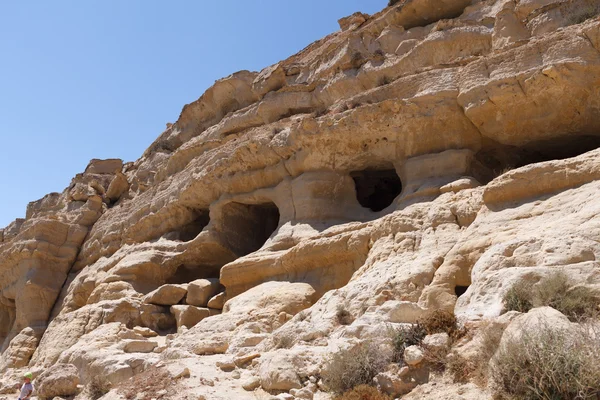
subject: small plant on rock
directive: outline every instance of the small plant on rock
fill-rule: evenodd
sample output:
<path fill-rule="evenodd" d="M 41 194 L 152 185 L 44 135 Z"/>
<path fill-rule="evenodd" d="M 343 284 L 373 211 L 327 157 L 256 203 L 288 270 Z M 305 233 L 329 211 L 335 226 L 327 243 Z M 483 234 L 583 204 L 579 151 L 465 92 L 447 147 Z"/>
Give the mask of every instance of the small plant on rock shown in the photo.
<path fill-rule="evenodd" d="M 401 0 L 389 0 L 388 3 L 388 7 L 392 6 L 398 3 Z"/>
<path fill-rule="evenodd" d="M 331 391 L 339 395 L 355 388 L 361 385 L 372 385 L 374 377 L 379 373 L 384 371 L 391 359 L 391 350 L 387 347 L 378 346 L 371 342 L 364 342 L 359 345 L 352 348 L 335 353 L 327 364 L 323 373 L 324 381 Z"/>
<path fill-rule="evenodd" d="M 428 335 L 439 333 L 447 333 L 451 337 L 456 337 L 459 331 L 455 315 L 451 312 L 444 310 L 435 310 L 419 320 L 419 323 Z"/>
<path fill-rule="evenodd" d="M 353 322 L 353 318 L 351 313 L 347 310 L 346 306 L 340 303 L 337 307 L 336 314 L 336 318 L 339 324 L 344 325 L 349 325 Z"/>
<path fill-rule="evenodd" d="M 524 313 L 528 312 L 529 310 L 533 308 L 533 304 L 531 296 L 531 285 L 524 281 L 519 281 L 508 290 L 505 295 L 503 300 L 504 308 L 508 311 L 516 311 Z"/>

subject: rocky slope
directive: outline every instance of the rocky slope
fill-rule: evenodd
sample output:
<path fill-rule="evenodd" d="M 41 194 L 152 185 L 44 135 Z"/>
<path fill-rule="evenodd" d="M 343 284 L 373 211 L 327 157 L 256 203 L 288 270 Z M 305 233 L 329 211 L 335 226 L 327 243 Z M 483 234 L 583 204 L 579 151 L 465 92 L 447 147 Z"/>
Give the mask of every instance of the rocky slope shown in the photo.
<path fill-rule="evenodd" d="M 93 160 L 64 192 L 50 194 L 28 206 L 26 217 L 0 231 L 0 393 L 11 393 L 23 369 L 32 370 L 48 396 L 61 395 L 89 399 L 93 385 L 108 399 L 127 398 L 132 388 L 153 398 L 224 399 L 287 398 L 330 399 L 321 377 L 331 355 L 365 342 L 386 343 L 390 327 L 413 323 L 434 310 L 452 310 L 463 326 L 476 327 L 491 321 L 502 328 L 521 318 L 503 312 L 504 293 L 518 281 L 535 283 L 555 270 L 566 271 L 574 283 L 600 289 L 600 206 L 595 197 L 600 187 L 600 82 L 600 5 L 594 0 L 402 0 L 372 16 L 357 13 L 340 21 L 341 30 L 313 43 L 299 53 L 260 72 L 242 71 L 218 81 L 179 115 L 137 161 Z M 489 388 L 440 380 L 436 387 L 425 382 L 436 379 L 417 364 L 408 371 L 387 370 L 378 377 L 379 386 L 396 397 L 407 393 L 418 383 L 424 384 L 404 398 L 491 398 Z M 160 385 L 171 376 L 179 377 L 176 384 Z M 475 346 L 466 337 L 460 347 Z"/>

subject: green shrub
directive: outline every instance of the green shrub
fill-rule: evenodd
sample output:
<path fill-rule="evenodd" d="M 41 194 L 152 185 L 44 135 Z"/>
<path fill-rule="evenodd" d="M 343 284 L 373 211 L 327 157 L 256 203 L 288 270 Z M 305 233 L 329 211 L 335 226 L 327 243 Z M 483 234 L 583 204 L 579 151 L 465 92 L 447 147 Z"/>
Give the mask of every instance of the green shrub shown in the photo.
<path fill-rule="evenodd" d="M 567 332 L 548 327 L 531 331 L 524 331 L 512 338 L 498 351 L 492 366 L 492 377 L 496 385 L 496 391 L 516 399 L 542 399 L 546 400 L 571 399 L 597 399 L 600 394 L 600 343 L 597 335 L 586 328 L 582 328 L 576 332 L 571 331 Z"/>
<path fill-rule="evenodd" d="M 366 385 L 361 385 L 335 398 L 335 400 L 391 400 L 393 399 L 389 396 L 380 392 L 374 387 Z"/>
<path fill-rule="evenodd" d="M 534 307 L 549 306 L 561 312 L 573 321 L 592 318 L 598 316 L 598 297 L 596 293 L 587 287 L 576 286 L 574 287 L 568 276 L 561 272 L 556 272 L 547 277 L 543 278 L 534 288 L 523 280 L 514 285 L 506 294 L 504 298 L 504 308 L 508 311 L 514 310 L 521 312 L 526 312 Z"/>
<path fill-rule="evenodd" d="M 337 394 L 341 394 L 351 390 L 361 385 L 372 385 L 373 379 L 378 373 L 383 372 L 391 360 L 391 349 L 381 347 L 369 342 L 364 342 L 359 345 L 350 349 L 341 351 L 333 355 L 327 364 L 323 372 L 324 381 L 331 391 Z"/>

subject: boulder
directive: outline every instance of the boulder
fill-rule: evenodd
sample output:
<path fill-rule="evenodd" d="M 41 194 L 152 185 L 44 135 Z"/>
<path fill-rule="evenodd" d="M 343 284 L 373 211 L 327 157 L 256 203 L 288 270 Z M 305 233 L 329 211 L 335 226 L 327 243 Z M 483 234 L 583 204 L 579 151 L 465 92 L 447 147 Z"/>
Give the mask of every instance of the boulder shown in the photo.
<path fill-rule="evenodd" d="M 220 286 L 219 279 L 199 279 L 189 283 L 188 288 L 187 298 L 186 300 L 187 304 L 199 307 L 207 307 L 209 300 L 218 293 Z M 209 307 L 212 308 L 220 308 L 218 307 Z"/>
<path fill-rule="evenodd" d="M 409 366 L 413 366 L 417 365 L 423 361 L 425 357 L 424 351 L 421 347 L 414 345 L 407 347 L 404 351 L 404 360 Z"/>
<path fill-rule="evenodd" d="M 148 353 L 152 352 L 158 345 L 158 343 L 152 341 L 144 340 L 126 340 L 123 344 L 123 348 L 124 352 L 129 353 Z"/>
<path fill-rule="evenodd" d="M 189 305 L 175 305 L 171 307 L 171 311 L 175 317 L 178 330 L 182 327 L 191 328 L 204 319 L 210 316 L 210 311 L 206 308 L 201 308 Z"/>
<path fill-rule="evenodd" d="M 167 306 L 176 305 L 186 296 L 187 290 L 186 286 L 184 285 L 167 284 L 160 287 L 152 292 L 148 294 L 144 297 L 144 302 L 148 304 Z"/>
<path fill-rule="evenodd" d="M 52 366 L 41 373 L 35 380 L 35 392 L 37 396 L 43 399 L 50 399 L 56 396 L 72 396 L 77 394 L 79 381 L 79 373 L 77 367 L 71 364 L 61 364 L 59 363 Z"/>
<path fill-rule="evenodd" d="M 211 309 L 215 309 L 219 310 L 223 309 L 225 303 L 226 297 L 225 291 L 214 296 L 208 301 L 207 306 Z"/>

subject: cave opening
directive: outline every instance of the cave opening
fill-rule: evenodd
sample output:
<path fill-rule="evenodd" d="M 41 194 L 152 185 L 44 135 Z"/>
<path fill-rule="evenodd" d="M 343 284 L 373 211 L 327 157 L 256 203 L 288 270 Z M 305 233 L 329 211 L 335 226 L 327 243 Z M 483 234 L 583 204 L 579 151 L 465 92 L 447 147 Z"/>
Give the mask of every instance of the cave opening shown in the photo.
<path fill-rule="evenodd" d="M 578 156 L 587 152 L 600 148 L 600 136 L 590 135 L 580 135 L 574 136 L 569 136 L 531 142 L 521 147 L 505 145 L 491 141 L 484 143 L 483 149 L 477 153 L 476 158 L 479 167 L 475 169 L 479 172 L 479 176 L 474 176 L 483 183 L 487 183 L 494 178 L 510 170 L 531 164 L 554 160 L 561 160 Z"/>
<path fill-rule="evenodd" d="M 272 202 L 257 204 L 247 204 L 235 202 L 231 202 L 223 207 L 223 216 L 222 231 L 230 249 L 240 256 L 244 256 L 260 249 L 276 230 L 279 224 L 280 214 L 278 207 Z"/>
<path fill-rule="evenodd" d="M 369 209 L 374 212 L 378 212 L 383 210 L 392 204 L 394 200 L 402 191 L 402 183 L 395 169 L 377 170 L 368 170 L 355 171 L 350 174 L 354 181 L 357 199 L 361 206 Z"/>
<path fill-rule="evenodd" d="M 467 290 L 469 286 L 464 286 L 456 285 L 454 290 L 457 297 L 457 298 L 463 295 Z"/>

